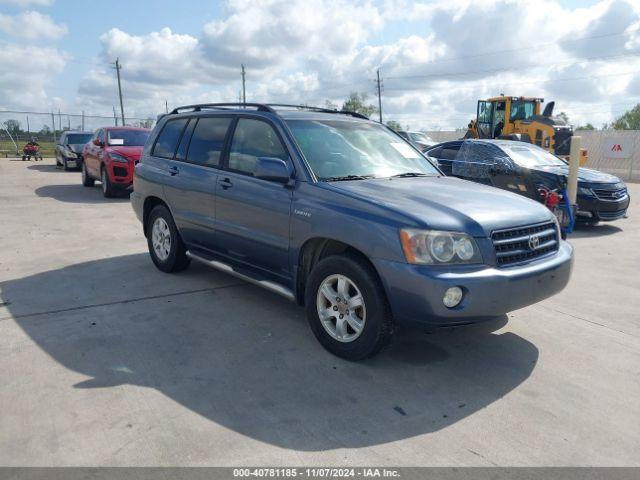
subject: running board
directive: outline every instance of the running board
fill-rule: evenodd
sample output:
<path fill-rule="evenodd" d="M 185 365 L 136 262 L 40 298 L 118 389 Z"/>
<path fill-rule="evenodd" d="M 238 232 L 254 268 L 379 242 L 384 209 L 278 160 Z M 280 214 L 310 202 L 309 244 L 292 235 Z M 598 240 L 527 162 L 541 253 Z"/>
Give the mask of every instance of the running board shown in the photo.
<path fill-rule="evenodd" d="M 295 296 L 292 290 L 274 282 L 267 280 L 260 280 L 239 272 L 234 269 L 231 265 L 215 260 L 209 260 L 187 251 L 186 255 L 192 259 L 207 265 L 213 268 L 236 277 L 247 282 L 258 286 L 280 295 L 292 301 L 295 301 Z"/>

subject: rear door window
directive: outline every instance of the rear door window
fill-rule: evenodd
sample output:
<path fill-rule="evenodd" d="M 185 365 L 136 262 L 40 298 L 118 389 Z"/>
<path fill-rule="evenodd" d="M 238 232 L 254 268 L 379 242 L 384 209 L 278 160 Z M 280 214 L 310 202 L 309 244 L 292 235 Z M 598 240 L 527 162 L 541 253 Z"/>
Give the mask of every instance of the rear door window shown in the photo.
<path fill-rule="evenodd" d="M 187 161 L 195 163 L 210 166 L 218 166 L 220 162 L 221 153 L 223 149 L 228 128 L 231 122 L 231 117 L 205 117 L 199 118 L 192 134 L 190 144 L 188 148 Z"/>
<path fill-rule="evenodd" d="M 442 147 L 437 158 L 445 160 L 454 160 L 457 158 L 461 145 L 459 144 L 449 144 Z"/>
<path fill-rule="evenodd" d="M 173 158 L 177 148 L 180 137 L 188 120 L 186 117 L 179 119 L 168 121 L 164 126 L 155 144 L 152 155 L 164 158 L 171 159 Z"/>
<path fill-rule="evenodd" d="M 186 160 L 189 143 L 195 127 L 197 120 L 195 119 L 191 119 L 188 124 L 185 128 L 183 132 L 181 140 L 175 155 L 175 160 Z"/>
<path fill-rule="evenodd" d="M 236 128 L 234 134 L 229 155 L 228 168 L 231 170 L 251 175 L 255 172 L 258 157 L 273 157 L 287 160 L 288 156 L 275 130 L 266 122 L 259 120 L 243 118 L 239 120 Z"/>

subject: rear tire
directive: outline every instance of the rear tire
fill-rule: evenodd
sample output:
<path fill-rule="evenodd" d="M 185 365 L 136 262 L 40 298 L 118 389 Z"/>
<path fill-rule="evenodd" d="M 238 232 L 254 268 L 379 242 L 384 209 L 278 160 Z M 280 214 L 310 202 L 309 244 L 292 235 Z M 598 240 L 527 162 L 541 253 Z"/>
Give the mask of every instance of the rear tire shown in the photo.
<path fill-rule="evenodd" d="M 117 196 L 117 190 L 115 186 L 110 182 L 108 174 L 104 165 L 101 169 L 101 185 L 104 198 L 112 198 Z"/>
<path fill-rule="evenodd" d="M 364 260 L 354 255 L 342 254 L 328 257 L 320 261 L 312 270 L 307 280 L 305 299 L 307 318 L 310 326 L 318 341 L 330 352 L 337 356 L 350 361 L 357 361 L 372 357 L 391 342 L 393 334 L 393 322 L 389 305 L 383 288 L 375 270 Z M 335 294 L 336 298 L 328 298 Z"/>
<path fill-rule="evenodd" d="M 149 252 L 153 262 L 158 269 L 166 273 L 172 273 L 181 271 L 187 268 L 190 263 L 190 259 L 186 254 L 186 248 L 181 238 L 171 214 L 169 210 L 163 205 L 157 205 L 150 213 L 147 219 L 146 231 Z"/>
<path fill-rule="evenodd" d="M 88 172 L 87 172 L 85 163 L 83 161 L 81 170 L 82 174 L 82 182 L 83 186 L 88 187 L 93 187 L 95 183 L 95 180 L 89 176 Z"/>

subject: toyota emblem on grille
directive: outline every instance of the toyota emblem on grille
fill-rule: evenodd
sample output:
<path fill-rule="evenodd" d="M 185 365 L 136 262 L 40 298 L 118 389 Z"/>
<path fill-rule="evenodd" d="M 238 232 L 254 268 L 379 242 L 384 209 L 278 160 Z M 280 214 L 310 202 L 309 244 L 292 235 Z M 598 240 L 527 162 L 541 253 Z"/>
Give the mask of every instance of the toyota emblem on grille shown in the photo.
<path fill-rule="evenodd" d="M 530 250 L 534 250 L 538 248 L 539 246 L 540 241 L 540 237 L 537 235 L 531 235 L 528 240 L 528 246 Z"/>

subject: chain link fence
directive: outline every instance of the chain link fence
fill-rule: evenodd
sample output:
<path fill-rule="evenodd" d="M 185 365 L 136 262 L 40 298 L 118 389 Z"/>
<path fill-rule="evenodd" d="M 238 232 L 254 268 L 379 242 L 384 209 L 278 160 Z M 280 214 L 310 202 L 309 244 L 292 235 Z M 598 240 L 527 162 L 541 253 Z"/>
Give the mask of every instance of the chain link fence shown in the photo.
<path fill-rule="evenodd" d="M 11 157 L 20 156 L 24 145 L 31 140 L 35 140 L 40 145 L 43 156 L 53 156 L 56 141 L 64 131 L 80 131 L 93 132 L 99 128 L 109 126 L 122 126 L 122 121 L 119 116 L 75 113 L 64 113 L 28 112 L 0 110 L 0 157 Z M 155 118 L 125 117 L 125 125 L 130 126 L 152 128 L 155 123 Z"/>

